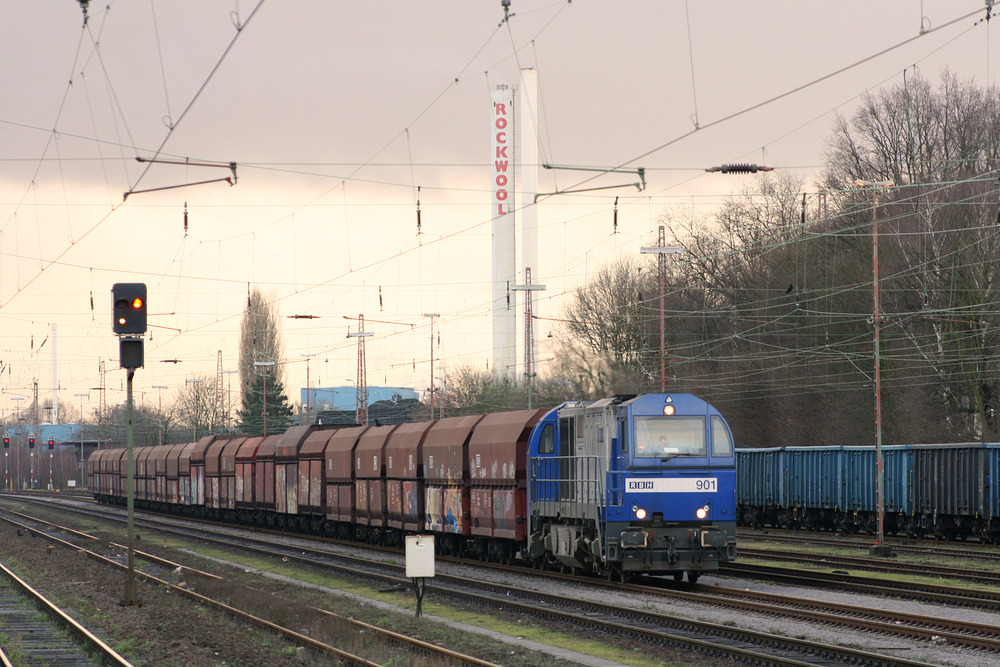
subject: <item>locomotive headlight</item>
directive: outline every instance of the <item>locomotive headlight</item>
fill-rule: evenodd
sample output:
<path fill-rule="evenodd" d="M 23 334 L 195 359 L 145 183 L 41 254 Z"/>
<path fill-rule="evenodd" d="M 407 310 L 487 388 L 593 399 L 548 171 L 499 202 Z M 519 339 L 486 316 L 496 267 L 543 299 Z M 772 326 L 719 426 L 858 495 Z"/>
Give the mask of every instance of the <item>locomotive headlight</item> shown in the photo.
<path fill-rule="evenodd" d="M 647 518 L 647 512 L 644 508 L 638 507 L 640 506 L 634 504 L 632 509 L 636 518 L 640 520 L 643 520 Z"/>
<path fill-rule="evenodd" d="M 673 416 L 675 413 L 675 406 L 671 405 L 665 405 L 663 409 L 663 414 L 666 416 Z"/>
<path fill-rule="evenodd" d="M 710 507 L 707 503 L 705 506 L 701 507 L 696 510 L 696 517 L 701 520 L 706 519 L 710 511 Z"/>

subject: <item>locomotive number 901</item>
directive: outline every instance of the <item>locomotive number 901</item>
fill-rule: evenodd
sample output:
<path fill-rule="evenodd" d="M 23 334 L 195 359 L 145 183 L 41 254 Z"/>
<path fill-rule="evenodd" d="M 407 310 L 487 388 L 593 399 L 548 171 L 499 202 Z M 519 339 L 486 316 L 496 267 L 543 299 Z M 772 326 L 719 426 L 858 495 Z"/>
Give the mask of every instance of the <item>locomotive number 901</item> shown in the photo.
<path fill-rule="evenodd" d="M 633 493 L 641 493 L 656 492 L 663 493 L 718 492 L 718 479 L 710 476 L 705 478 L 666 478 L 644 479 L 627 479 L 626 490 Z"/>

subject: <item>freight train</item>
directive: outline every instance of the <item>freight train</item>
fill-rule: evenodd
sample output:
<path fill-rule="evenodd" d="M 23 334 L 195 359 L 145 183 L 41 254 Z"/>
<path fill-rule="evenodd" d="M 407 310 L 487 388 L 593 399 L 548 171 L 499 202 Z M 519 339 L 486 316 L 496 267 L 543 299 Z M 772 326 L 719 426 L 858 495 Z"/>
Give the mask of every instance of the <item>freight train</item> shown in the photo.
<path fill-rule="evenodd" d="M 452 417 L 414 423 L 349 427 L 299 426 L 267 437 L 209 436 L 192 443 L 134 448 L 136 508 L 173 512 L 248 525 L 266 526 L 387 544 L 400 544 L 406 534 L 433 534 L 440 553 L 511 562 L 518 557 L 534 565 L 624 579 L 647 572 L 694 580 L 736 557 L 735 463 L 733 437 L 724 417 L 707 402 L 689 394 L 648 394 L 567 402 L 555 408 Z M 88 459 L 88 480 L 99 502 L 124 504 L 128 466 L 125 448 L 99 450 Z"/>
<path fill-rule="evenodd" d="M 875 533 L 877 529 L 877 506 L 874 447 L 822 446 L 818 447 L 742 448 L 737 450 L 737 511 L 740 525 Z M 882 447 L 884 476 L 884 532 L 889 535 L 904 534 L 911 537 L 929 536 L 942 540 L 964 540 L 975 536 L 984 542 L 1000 543 L 1000 443 L 968 443 L 931 445 L 895 445 Z"/>

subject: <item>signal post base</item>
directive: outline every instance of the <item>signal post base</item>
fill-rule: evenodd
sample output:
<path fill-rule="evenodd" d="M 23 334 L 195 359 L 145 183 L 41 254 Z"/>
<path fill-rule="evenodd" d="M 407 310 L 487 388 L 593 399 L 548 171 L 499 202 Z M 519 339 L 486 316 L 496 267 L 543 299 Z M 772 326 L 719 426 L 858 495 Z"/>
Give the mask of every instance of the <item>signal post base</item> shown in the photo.
<path fill-rule="evenodd" d="M 883 543 L 884 544 L 876 544 L 871 547 L 869 552 L 870 556 L 884 558 L 894 558 L 898 555 L 891 546 Z"/>

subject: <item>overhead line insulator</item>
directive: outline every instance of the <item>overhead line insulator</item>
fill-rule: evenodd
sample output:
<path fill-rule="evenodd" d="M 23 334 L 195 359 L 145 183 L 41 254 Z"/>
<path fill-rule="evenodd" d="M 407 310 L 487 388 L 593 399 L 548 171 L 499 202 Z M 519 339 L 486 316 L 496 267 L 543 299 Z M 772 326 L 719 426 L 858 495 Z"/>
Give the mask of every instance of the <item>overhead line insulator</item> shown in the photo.
<path fill-rule="evenodd" d="M 706 172 L 720 172 L 724 174 L 737 173 L 756 173 L 759 171 L 773 171 L 773 167 L 754 164 L 739 163 L 737 164 L 726 164 L 705 169 Z"/>

